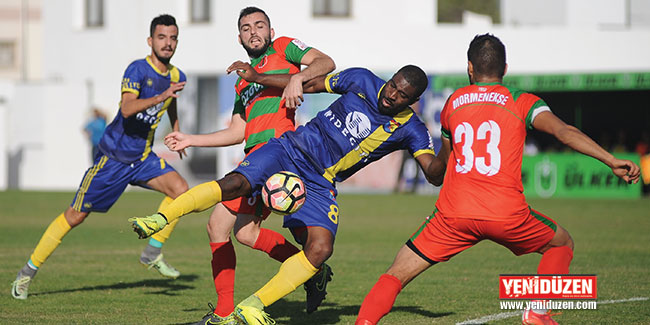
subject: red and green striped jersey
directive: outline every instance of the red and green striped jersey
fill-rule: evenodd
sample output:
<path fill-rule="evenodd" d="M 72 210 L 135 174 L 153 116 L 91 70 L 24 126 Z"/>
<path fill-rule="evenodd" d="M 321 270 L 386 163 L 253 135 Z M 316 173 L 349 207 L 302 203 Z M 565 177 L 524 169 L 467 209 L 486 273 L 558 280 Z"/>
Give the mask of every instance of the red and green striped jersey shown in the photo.
<path fill-rule="evenodd" d="M 253 147 L 266 143 L 270 138 L 278 137 L 285 132 L 295 129 L 295 110 L 286 108 L 285 103 L 281 99 L 283 89 L 272 87 L 268 87 L 255 83 L 250 83 L 239 77 L 235 85 L 236 96 L 234 105 L 233 114 L 242 114 L 246 122 L 245 135 L 246 142 L 245 151 L 249 152 Z M 251 60 L 251 64 L 258 73 L 273 74 L 294 74 L 300 71 L 302 57 L 311 49 L 299 40 L 287 37 L 280 37 L 272 42 L 265 53 L 259 57 Z"/>

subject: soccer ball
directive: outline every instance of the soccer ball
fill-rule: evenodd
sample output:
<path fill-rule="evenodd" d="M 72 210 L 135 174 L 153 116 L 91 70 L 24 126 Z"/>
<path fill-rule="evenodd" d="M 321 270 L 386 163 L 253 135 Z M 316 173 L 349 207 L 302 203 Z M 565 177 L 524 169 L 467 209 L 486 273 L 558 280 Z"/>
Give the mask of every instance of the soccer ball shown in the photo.
<path fill-rule="evenodd" d="M 272 175 L 265 183 L 262 189 L 262 199 L 265 205 L 273 212 L 284 215 L 295 213 L 304 204 L 306 197 L 306 192 L 304 184 L 297 174 L 287 171 L 282 171 Z"/>

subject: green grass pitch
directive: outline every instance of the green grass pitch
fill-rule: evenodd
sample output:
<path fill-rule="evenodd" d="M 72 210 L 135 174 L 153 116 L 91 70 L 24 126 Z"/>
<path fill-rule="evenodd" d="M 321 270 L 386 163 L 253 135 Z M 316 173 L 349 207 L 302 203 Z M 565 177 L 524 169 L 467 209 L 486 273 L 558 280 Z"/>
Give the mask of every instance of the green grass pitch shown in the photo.
<path fill-rule="evenodd" d="M 207 212 L 184 217 L 163 249 L 167 260 L 183 273 L 178 280 L 167 280 L 139 265 L 138 258 L 147 241 L 137 239 L 126 220 L 129 216 L 151 214 L 163 197 L 158 193 L 135 191 L 125 193 L 108 214 L 93 213 L 82 225 L 70 232 L 59 247 L 41 269 L 30 287 L 30 297 L 24 302 L 10 297 L 10 285 L 47 226 L 71 201 L 73 193 L 32 192 L 10 192 L 0 192 L 0 282 L 5 291 L 0 291 L 0 324 L 185 324 L 198 321 L 208 311 L 207 302 L 216 302 L 210 267 L 211 256 L 206 233 Z M 353 324 L 361 302 L 381 273 L 388 267 L 397 251 L 433 208 L 436 197 L 415 195 L 340 195 L 340 225 L 333 256 L 329 261 L 336 275 L 329 286 L 327 299 L 318 311 L 308 316 L 304 311 L 304 291 L 301 287 L 266 310 L 281 324 Z M 650 296 L 650 199 L 635 200 L 529 200 L 531 206 L 553 218 L 570 231 L 577 244 L 571 269 L 571 273 L 598 274 L 598 300 L 611 300 Z M 490 242 L 483 242 L 448 262 L 437 265 L 425 272 L 402 291 L 391 313 L 383 319 L 382 324 L 452 324 L 508 311 L 499 309 L 498 290 L 498 274 L 535 273 L 540 256 L 536 254 L 516 258 L 507 249 Z M 566 310 L 555 318 L 562 324 L 650 324 L 650 300 L 600 305 L 597 310 Z M 235 243 L 237 253 L 236 302 L 256 291 L 278 270 L 279 263 L 259 252 Z M 289 232 L 281 228 L 281 217 L 273 214 L 263 225 L 289 237 Z M 519 318 L 510 317 L 489 324 L 519 324 Z"/>

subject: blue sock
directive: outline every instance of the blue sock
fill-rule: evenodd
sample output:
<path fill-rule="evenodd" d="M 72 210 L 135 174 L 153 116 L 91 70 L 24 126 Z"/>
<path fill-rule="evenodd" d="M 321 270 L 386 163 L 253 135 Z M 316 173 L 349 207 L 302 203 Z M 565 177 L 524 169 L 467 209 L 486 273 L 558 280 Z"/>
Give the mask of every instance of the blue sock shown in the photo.
<path fill-rule="evenodd" d="M 151 237 L 148 244 L 152 246 L 157 248 L 161 248 L 163 245 L 163 243 Z"/>

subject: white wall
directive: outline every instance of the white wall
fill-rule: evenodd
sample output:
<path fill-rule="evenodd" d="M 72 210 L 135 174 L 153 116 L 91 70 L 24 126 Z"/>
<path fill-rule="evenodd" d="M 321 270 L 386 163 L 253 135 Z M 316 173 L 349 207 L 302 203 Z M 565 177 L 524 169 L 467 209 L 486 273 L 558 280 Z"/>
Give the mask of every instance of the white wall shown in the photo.
<path fill-rule="evenodd" d="M 22 150 L 22 163 L 18 171 L 18 185 L 20 189 L 30 190 L 41 189 L 73 189 L 78 187 L 84 172 L 90 164 L 89 144 L 82 132 L 82 128 L 86 115 L 85 90 L 82 84 L 73 83 L 65 85 L 33 84 L 23 84 L 17 85 L 8 116 L 10 140 L 8 147 L 9 154 L 16 154 Z"/>
<path fill-rule="evenodd" d="M 507 47 L 510 73 L 552 73 L 650 71 L 650 61 L 646 58 L 650 50 L 650 28 L 620 26 L 625 1 L 553 0 L 553 4 L 567 11 L 555 14 L 564 17 L 553 24 L 535 24 L 530 17 L 516 20 L 517 11 L 534 9 L 519 6 L 502 10 L 504 24 L 493 26 L 483 19 L 473 19 L 471 24 L 436 24 L 436 2 L 421 0 L 354 0 L 351 19 L 312 18 L 310 0 L 218 1 L 212 1 L 212 22 L 205 24 L 189 24 L 189 0 L 105 0 L 105 27 L 98 29 L 87 29 L 82 26 L 83 0 L 42 1 L 42 82 L 37 85 L 18 85 L 6 104 L 5 112 L 13 126 L 6 138 L 11 152 L 21 145 L 27 147 L 20 175 L 20 186 L 26 189 L 75 189 L 88 165 L 88 145 L 80 132 L 91 103 L 100 106 L 113 118 L 119 101 L 121 76 L 129 63 L 150 53 L 146 40 L 151 19 L 162 13 L 169 13 L 177 18 L 180 27 L 179 46 L 172 61 L 189 75 L 220 74 L 234 60 L 247 60 L 246 53 L 238 43 L 236 23 L 240 8 L 255 4 L 268 12 L 277 36 L 286 35 L 296 37 L 328 54 L 335 59 L 338 69 L 356 66 L 364 66 L 376 71 L 391 72 L 405 64 L 417 64 L 429 73 L 463 73 L 466 68 L 466 50 L 469 42 L 476 34 L 490 32 L 500 37 Z M 27 133 L 26 125 L 38 125 L 38 131 Z M 504 4 L 514 6 L 515 0 L 504 0 Z M 0 119 L 4 119 L 2 109 L 0 103 Z M 93 85 L 89 93 L 86 84 Z"/>

